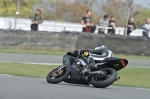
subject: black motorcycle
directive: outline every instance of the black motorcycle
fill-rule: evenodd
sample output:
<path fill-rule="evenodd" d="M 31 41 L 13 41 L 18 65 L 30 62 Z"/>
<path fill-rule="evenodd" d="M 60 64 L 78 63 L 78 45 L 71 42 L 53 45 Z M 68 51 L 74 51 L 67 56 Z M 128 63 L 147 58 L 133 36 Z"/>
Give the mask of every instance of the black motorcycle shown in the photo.
<path fill-rule="evenodd" d="M 63 81 L 67 83 L 76 84 L 82 84 L 87 85 L 92 84 L 94 87 L 99 88 L 104 88 L 109 86 L 115 82 L 115 81 L 119 79 L 119 78 L 117 75 L 117 71 L 121 70 L 122 69 L 127 66 L 128 62 L 126 59 L 121 59 L 112 57 L 106 58 L 105 59 L 101 61 L 95 60 L 96 66 L 92 67 L 91 67 L 84 65 L 83 66 L 83 62 L 87 63 L 87 59 L 86 56 L 82 55 L 76 59 L 72 53 L 68 52 L 63 58 L 63 65 L 62 65 L 57 68 L 53 70 L 48 74 L 46 79 L 48 83 L 56 84 L 61 82 Z"/>

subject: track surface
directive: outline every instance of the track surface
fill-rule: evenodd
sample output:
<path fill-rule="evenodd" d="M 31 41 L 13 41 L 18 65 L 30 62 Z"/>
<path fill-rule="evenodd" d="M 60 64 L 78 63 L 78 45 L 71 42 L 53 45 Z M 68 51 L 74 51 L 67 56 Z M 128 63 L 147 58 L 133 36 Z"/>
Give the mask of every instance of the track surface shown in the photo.
<path fill-rule="evenodd" d="M 0 53 L 0 61 L 13 62 L 20 62 L 35 63 L 50 63 L 61 64 L 62 62 L 62 60 L 63 56 L 51 55 L 45 55 L 29 54 L 25 54 L 9 53 Z M 129 63 L 128 67 L 129 66 L 140 67 L 146 67 L 150 68 L 150 60 L 146 60 L 134 59 L 128 59 Z"/>
<path fill-rule="evenodd" d="M 45 79 L 32 78 L 24 77 L 12 76 L 4 75 L 0 75 L 0 99 L 150 99 L 150 89 L 143 89 L 127 87 L 119 87 L 111 86 L 105 89 L 101 89 L 95 88 L 93 86 L 75 85 L 68 84 L 64 83 L 61 83 L 56 85 L 52 84 L 48 84 Z M 41 55 L 23 54 L 22 54 L 1 53 L 0 54 L 0 61 L 11 62 L 18 62 L 37 63 L 61 63 L 62 57 L 62 56 Z M 150 64 L 149 60 L 139 60 L 129 59 L 129 64 L 130 66 L 143 67 L 150 67 L 149 64 Z"/>
<path fill-rule="evenodd" d="M 64 83 L 56 84 L 58 85 L 50 84 L 46 83 L 45 79 L 40 79 L 23 77 L 9 76 L 4 75 L 0 75 L 0 99 L 150 99 L 150 90 L 146 89 L 142 89 L 123 87 L 117 87 L 111 86 L 105 89 L 93 88 L 93 86 L 76 85 L 73 85 Z"/>

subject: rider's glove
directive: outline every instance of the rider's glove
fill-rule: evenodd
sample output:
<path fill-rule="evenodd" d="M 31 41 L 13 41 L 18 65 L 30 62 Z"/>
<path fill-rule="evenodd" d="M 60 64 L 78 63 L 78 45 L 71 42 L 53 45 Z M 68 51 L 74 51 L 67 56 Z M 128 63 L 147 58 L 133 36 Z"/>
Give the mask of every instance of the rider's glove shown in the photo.
<path fill-rule="evenodd" d="M 80 50 L 74 50 L 74 54 L 77 58 L 80 54 Z"/>
<path fill-rule="evenodd" d="M 87 57 L 88 55 L 89 57 L 89 52 L 86 50 L 74 50 L 74 55 L 77 57 L 83 54 L 83 55 Z"/>

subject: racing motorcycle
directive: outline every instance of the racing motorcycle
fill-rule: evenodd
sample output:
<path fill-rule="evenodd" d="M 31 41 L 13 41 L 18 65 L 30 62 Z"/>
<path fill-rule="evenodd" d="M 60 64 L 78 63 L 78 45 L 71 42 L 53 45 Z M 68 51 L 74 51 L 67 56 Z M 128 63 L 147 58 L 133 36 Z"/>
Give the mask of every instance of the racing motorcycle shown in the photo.
<path fill-rule="evenodd" d="M 99 88 L 105 88 L 109 86 L 115 82 L 117 80 L 121 78 L 118 76 L 117 75 L 117 71 L 121 70 L 122 69 L 127 66 L 128 62 L 128 60 L 124 59 L 117 58 L 113 57 L 113 54 L 110 50 L 109 53 L 108 57 L 105 58 L 100 60 L 98 59 L 94 59 L 96 65 L 92 67 L 89 67 L 87 63 L 87 57 L 91 56 L 89 52 L 85 52 L 85 53 L 81 55 L 77 58 L 70 52 L 68 52 L 65 56 L 64 54 L 63 61 L 63 65 L 60 66 L 51 71 L 50 72 L 47 76 L 46 79 L 48 83 L 55 84 L 59 83 L 63 81 L 67 83 L 76 84 L 82 84 L 87 85 L 92 84 L 94 87 Z"/>

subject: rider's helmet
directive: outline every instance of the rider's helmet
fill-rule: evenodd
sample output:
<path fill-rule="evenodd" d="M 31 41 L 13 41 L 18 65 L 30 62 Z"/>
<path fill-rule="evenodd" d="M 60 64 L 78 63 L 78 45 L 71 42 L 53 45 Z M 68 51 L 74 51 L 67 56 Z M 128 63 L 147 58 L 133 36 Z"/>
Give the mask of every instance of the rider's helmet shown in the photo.
<path fill-rule="evenodd" d="M 96 46 L 93 51 L 94 51 L 95 54 L 102 55 L 103 54 L 103 50 L 107 50 L 106 46 L 104 44 L 100 44 Z"/>

